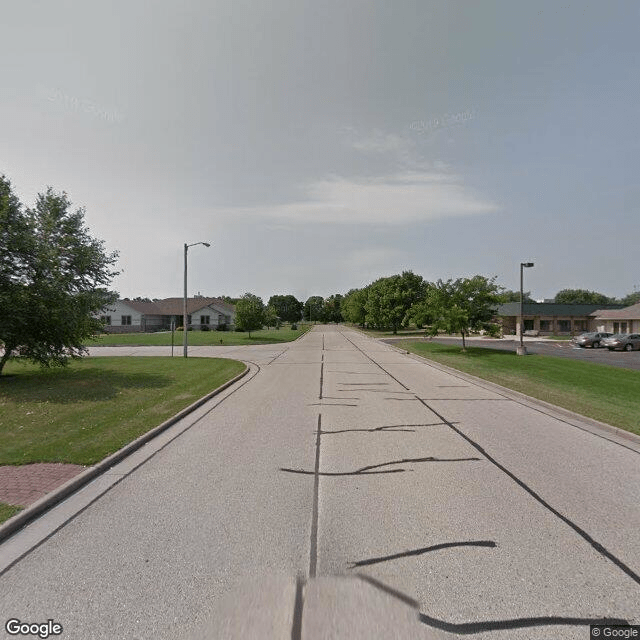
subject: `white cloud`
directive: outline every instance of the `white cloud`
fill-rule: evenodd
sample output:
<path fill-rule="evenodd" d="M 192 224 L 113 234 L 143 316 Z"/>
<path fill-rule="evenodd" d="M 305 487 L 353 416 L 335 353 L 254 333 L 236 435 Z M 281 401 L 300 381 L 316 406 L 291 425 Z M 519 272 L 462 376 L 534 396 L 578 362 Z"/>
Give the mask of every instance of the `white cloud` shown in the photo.
<path fill-rule="evenodd" d="M 407 152 L 415 146 L 414 141 L 408 139 L 398 135 L 384 132 L 376 129 L 370 136 L 364 137 L 351 141 L 351 146 L 356 149 L 364 152 L 385 153 L 389 152 L 403 154 Z"/>
<path fill-rule="evenodd" d="M 228 209 L 220 213 L 235 217 L 239 215 L 304 223 L 365 224 L 396 225 L 430 221 L 445 218 L 486 214 L 499 209 L 495 204 L 479 198 L 463 185 L 459 178 L 442 172 L 411 171 L 377 178 L 347 178 L 334 176 L 309 184 L 305 190 L 308 197 L 301 201 L 280 205 Z"/>

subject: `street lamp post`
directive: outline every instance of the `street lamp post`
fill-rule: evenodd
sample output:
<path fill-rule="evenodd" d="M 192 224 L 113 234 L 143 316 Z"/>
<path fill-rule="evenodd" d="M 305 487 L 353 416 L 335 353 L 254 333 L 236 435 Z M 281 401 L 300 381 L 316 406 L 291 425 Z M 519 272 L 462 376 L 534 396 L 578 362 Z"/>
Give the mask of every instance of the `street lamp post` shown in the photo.
<path fill-rule="evenodd" d="M 184 287 L 183 310 L 183 355 L 186 359 L 188 356 L 188 344 L 187 301 L 187 256 L 189 247 L 201 244 L 209 248 L 211 244 L 204 242 L 200 242 L 191 244 L 184 243 Z"/>
<path fill-rule="evenodd" d="M 529 268 L 534 266 L 534 262 L 528 262 L 526 263 L 520 263 L 520 320 L 519 325 L 520 341 L 520 345 L 517 351 L 517 355 L 526 355 L 526 348 L 524 347 L 523 334 L 524 317 L 523 310 L 523 268 Z"/>

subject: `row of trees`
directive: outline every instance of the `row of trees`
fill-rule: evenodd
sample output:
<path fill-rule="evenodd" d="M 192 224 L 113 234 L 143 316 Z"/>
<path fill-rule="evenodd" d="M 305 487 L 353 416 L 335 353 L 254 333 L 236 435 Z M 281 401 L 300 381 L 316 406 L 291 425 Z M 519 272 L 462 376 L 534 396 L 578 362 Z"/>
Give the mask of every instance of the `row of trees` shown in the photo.
<path fill-rule="evenodd" d="M 640 291 L 633 292 L 628 294 L 622 298 L 609 297 L 601 293 L 582 289 L 565 289 L 558 292 L 554 299 L 554 303 L 575 304 L 600 304 L 604 305 L 613 304 L 621 304 L 625 306 L 630 306 L 640 302 Z"/>
<path fill-rule="evenodd" d="M 400 327 L 414 324 L 421 328 L 427 326 L 432 334 L 442 331 L 462 334 L 464 349 L 465 339 L 469 332 L 482 329 L 493 330 L 492 320 L 496 308 L 502 301 L 501 294 L 502 288 L 496 284 L 495 277 L 490 279 L 479 275 L 469 278 L 450 279 L 446 281 L 440 280 L 434 283 L 425 281 L 421 276 L 406 271 L 401 274 L 379 279 L 362 289 L 352 289 L 344 298 L 342 306 L 342 317 L 348 322 L 379 329 L 391 329 L 395 334 Z"/>
<path fill-rule="evenodd" d="M 464 341 L 469 332 L 482 329 L 492 332 L 499 330 L 492 322 L 497 306 L 502 303 L 520 301 L 520 292 L 507 290 L 497 284 L 496 277 L 489 279 L 481 275 L 431 283 L 408 270 L 400 274 L 381 278 L 361 289 L 352 289 L 345 295 L 335 294 L 328 297 L 312 296 L 303 304 L 292 295 L 273 295 L 266 306 L 253 293 L 236 300 L 237 326 L 248 331 L 267 326 L 275 326 L 279 321 L 296 322 L 303 318 L 310 321 L 325 322 L 348 322 L 379 329 L 389 329 L 396 333 L 399 328 L 411 324 L 428 328 L 434 334 L 440 331 L 461 333 Z M 640 301 L 640 292 L 633 293 L 619 300 L 592 291 L 564 289 L 555 296 L 554 302 L 569 304 L 633 304 Z M 530 303 L 535 302 L 529 292 L 524 292 L 523 301 Z"/>
<path fill-rule="evenodd" d="M 320 296 L 312 296 L 304 304 L 292 295 L 273 295 L 266 306 L 261 298 L 251 293 L 247 293 L 239 299 L 224 298 L 234 304 L 236 309 L 236 328 L 249 332 L 265 327 L 278 327 L 282 321 L 294 324 L 298 322 L 303 318 L 310 321 L 323 322 L 342 322 L 341 306 L 342 294 L 333 295 L 326 299 Z"/>
<path fill-rule="evenodd" d="M 557 293 L 553 299 L 553 303 L 564 304 L 596 304 L 601 305 L 620 304 L 626 306 L 630 306 L 640 302 L 640 291 L 632 292 L 621 298 L 610 297 L 598 292 L 582 289 L 563 289 Z M 504 290 L 501 295 L 503 302 L 519 302 L 520 298 L 520 291 Z M 523 297 L 523 301 L 529 303 L 536 302 L 531 297 L 530 292 L 524 292 Z"/>

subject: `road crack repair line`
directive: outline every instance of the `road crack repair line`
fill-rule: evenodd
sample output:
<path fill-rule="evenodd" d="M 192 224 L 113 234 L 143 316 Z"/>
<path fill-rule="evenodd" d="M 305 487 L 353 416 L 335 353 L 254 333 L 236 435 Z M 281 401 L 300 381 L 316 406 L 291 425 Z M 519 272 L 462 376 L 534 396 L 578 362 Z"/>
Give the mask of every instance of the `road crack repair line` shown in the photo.
<path fill-rule="evenodd" d="M 500 463 L 479 444 L 432 407 L 415 393 L 415 398 L 427 409 L 474 448 L 491 463 L 505 474 L 547 510 L 568 526 L 584 540 L 597 552 L 616 566 L 636 583 L 640 585 L 640 576 L 626 564 L 579 526 L 548 503 L 522 480 Z M 344 336 L 356 349 L 407 390 L 411 390 L 396 378 L 348 338 Z"/>

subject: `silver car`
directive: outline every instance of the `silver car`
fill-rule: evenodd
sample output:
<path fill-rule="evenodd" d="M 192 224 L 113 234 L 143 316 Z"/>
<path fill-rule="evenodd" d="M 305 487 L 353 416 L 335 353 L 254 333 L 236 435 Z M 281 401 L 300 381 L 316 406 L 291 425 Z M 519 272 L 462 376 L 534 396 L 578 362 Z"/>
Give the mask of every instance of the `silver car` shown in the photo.
<path fill-rule="evenodd" d="M 601 341 L 602 346 L 606 347 L 610 350 L 626 350 L 624 351 L 640 350 L 640 334 L 616 334 Z"/>
<path fill-rule="evenodd" d="M 600 347 L 600 345 L 603 339 L 612 336 L 613 334 L 605 332 L 586 332 L 588 333 L 583 333 L 573 339 L 572 342 L 577 345 L 581 347 L 589 347 L 596 348 Z"/>

